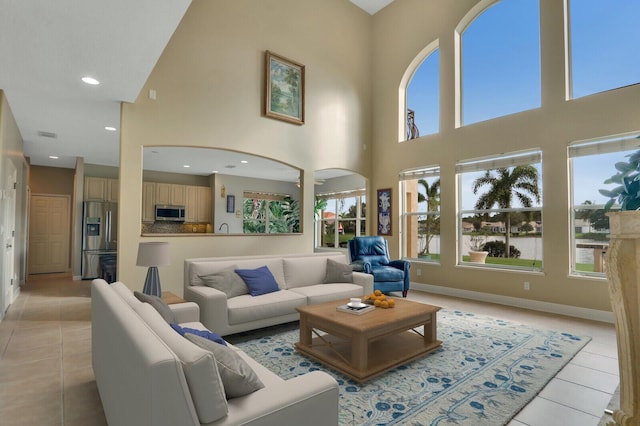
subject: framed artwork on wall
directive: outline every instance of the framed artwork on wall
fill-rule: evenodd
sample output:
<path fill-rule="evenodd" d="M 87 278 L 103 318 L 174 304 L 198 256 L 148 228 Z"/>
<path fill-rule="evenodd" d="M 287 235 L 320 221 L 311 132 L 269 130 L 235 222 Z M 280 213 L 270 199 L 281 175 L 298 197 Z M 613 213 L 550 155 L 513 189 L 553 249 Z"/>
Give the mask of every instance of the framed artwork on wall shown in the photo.
<path fill-rule="evenodd" d="M 265 52 L 265 80 L 264 84 L 265 90 L 264 103 L 265 101 L 265 116 L 300 125 L 304 124 L 304 90 L 305 66 L 301 64 L 268 51 Z"/>
<path fill-rule="evenodd" d="M 226 212 L 229 213 L 233 213 L 235 210 L 235 196 L 233 195 L 227 195 L 226 198 L 227 203 Z"/>
<path fill-rule="evenodd" d="M 377 234 L 383 236 L 392 236 L 392 218 L 391 214 L 392 206 L 392 188 L 377 189 L 377 205 L 378 209 L 377 224 Z"/>

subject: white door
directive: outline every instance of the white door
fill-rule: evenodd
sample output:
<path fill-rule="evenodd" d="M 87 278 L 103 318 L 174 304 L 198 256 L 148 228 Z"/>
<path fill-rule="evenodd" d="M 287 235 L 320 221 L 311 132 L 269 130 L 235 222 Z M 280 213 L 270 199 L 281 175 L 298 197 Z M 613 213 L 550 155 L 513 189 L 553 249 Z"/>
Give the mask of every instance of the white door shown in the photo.
<path fill-rule="evenodd" d="M 0 277 L 2 293 L 0 303 L 0 318 L 4 317 L 4 314 L 9 305 L 13 302 L 14 286 L 19 285 L 14 275 L 15 257 L 14 251 L 15 241 L 15 216 L 16 194 L 17 171 L 11 160 L 7 159 L 5 171 L 5 186 L 2 190 L 1 202 L 2 222 L 0 225 L 0 239 L 3 248 L 2 273 Z"/>
<path fill-rule="evenodd" d="M 69 268 L 70 219 L 69 214 L 70 196 L 40 195 L 32 195 L 31 200 L 29 226 L 29 274 L 36 274 L 66 272 Z"/>

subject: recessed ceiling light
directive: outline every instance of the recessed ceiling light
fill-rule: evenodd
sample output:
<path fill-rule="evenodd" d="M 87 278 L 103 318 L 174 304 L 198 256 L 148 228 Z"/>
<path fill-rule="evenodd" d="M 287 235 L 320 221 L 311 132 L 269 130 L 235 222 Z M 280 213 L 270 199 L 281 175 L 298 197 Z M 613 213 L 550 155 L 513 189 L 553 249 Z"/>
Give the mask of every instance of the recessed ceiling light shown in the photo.
<path fill-rule="evenodd" d="M 117 129 L 115 127 L 109 126 L 105 126 L 104 129 L 108 131 L 116 131 Z"/>
<path fill-rule="evenodd" d="M 98 85 L 101 83 L 96 79 L 92 77 L 86 76 L 84 77 L 82 77 L 82 81 L 90 85 Z"/>
<path fill-rule="evenodd" d="M 214 174 L 218 173 L 218 170 L 214 170 L 210 173 Z"/>
<path fill-rule="evenodd" d="M 182 166 L 185 168 L 190 168 L 191 166 L 186 164 Z"/>
<path fill-rule="evenodd" d="M 249 162 L 246 160 L 241 160 L 242 165 L 243 164 L 247 164 Z"/>
<path fill-rule="evenodd" d="M 49 158 L 52 159 L 59 159 L 59 158 L 58 156 L 50 155 Z"/>

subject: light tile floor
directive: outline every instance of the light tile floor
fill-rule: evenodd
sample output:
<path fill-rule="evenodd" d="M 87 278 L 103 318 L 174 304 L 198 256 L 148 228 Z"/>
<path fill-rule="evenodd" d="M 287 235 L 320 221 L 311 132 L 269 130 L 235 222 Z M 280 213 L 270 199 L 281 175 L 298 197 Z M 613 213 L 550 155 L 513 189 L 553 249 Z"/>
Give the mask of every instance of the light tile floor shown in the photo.
<path fill-rule="evenodd" d="M 42 278 L 32 277 L 28 282 L 0 325 L 0 422 L 3 426 L 24 425 L 78 425 L 89 426 L 106 424 L 91 365 L 90 302 L 90 281 L 72 281 L 70 277 L 47 277 Z M 410 299 L 531 325 L 541 328 L 560 330 L 592 337 L 592 341 L 545 387 L 541 393 L 510 422 L 509 426 L 531 425 L 596 426 L 618 384 L 617 353 L 614 325 L 444 296 L 410 291 Z"/>

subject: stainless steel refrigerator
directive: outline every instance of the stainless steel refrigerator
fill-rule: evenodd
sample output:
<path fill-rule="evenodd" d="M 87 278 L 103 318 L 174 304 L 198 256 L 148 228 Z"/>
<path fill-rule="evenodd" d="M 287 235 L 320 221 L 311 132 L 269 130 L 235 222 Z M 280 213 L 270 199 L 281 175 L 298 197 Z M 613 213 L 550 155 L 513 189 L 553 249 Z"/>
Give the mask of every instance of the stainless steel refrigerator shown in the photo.
<path fill-rule="evenodd" d="M 83 229 L 82 256 L 81 271 L 83 279 L 103 278 L 110 282 L 117 280 L 115 275 L 117 260 L 117 230 L 118 208 L 117 203 L 107 202 L 84 202 L 83 209 Z"/>

